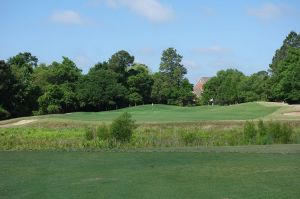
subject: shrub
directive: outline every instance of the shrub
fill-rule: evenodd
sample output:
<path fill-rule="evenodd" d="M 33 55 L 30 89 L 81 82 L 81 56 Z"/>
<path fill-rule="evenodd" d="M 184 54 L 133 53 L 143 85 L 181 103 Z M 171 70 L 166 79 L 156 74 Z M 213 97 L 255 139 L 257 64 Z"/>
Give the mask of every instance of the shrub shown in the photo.
<path fill-rule="evenodd" d="M 129 113 L 125 112 L 113 121 L 111 125 L 110 132 L 111 130 L 111 135 L 116 141 L 125 142 L 130 141 L 133 131 L 136 127 L 135 122 L 131 117 L 131 116 Z"/>
<path fill-rule="evenodd" d="M 255 127 L 255 124 L 252 122 L 246 121 L 245 125 L 244 126 L 244 137 L 246 142 L 251 144 L 255 143 L 255 139 L 256 137 L 257 131 Z"/>
<path fill-rule="evenodd" d="M 10 113 L 6 110 L 0 106 L 0 120 L 9 118 L 10 117 Z"/>
<path fill-rule="evenodd" d="M 92 140 L 97 138 L 97 135 L 95 129 L 91 128 L 86 128 L 85 131 L 85 136 L 87 140 Z"/>
<path fill-rule="evenodd" d="M 257 124 L 257 144 L 263 144 L 263 145 L 267 144 L 271 144 L 272 142 L 272 140 L 269 134 L 268 133 L 268 128 L 262 120 L 258 120 L 260 121 Z"/>
<path fill-rule="evenodd" d="M 287 124 L 283 123 L 282 124 L 277 122 L 270 122 L 269 125 L 269 134 L 273 140 L 274 143 L 280 143 L 285 144 L 290 142 L 292 133 L 293 133 L 293 130 L 291 126 Z"/>
<path fill-rule="evenodd" d="M 197 141 L 197 137 L 196 133 L 184 133 L 186 134 L 182 134 L 182 138 L 186 145 L 190 145 L 195 143 Z"/>
<path fill-rule="evenodd" d="M 60 113 L 61 109 L 61 107 L 57 105 L 50 104 L 47 108 L 47 111 L 49 114 L 53 114 Z"/>
<path fill-rule="evenodd" d="M 97 137 L 102 140 L 108 140 L 110 138 L 110 134 L 109 127 L 107 125 L 103 124 L 97 127 Z"/>

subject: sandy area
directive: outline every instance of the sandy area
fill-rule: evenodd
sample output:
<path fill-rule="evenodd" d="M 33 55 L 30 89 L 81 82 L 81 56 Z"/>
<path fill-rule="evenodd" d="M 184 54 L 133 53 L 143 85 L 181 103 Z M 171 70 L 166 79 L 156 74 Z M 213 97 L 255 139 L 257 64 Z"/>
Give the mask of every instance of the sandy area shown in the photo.
<path fill-rule="evenodd" d="M 282 115 L 291 116 L 300 116 L 300 111 L 297 111 L 293 112 L 285 113 Z"/>
<path fill-rule="evenodd" d="M 6 127 L 15 126 L 27 124 L 37 121 L 36 119 L 32 119 L 28 120 L 21 120 L 17 122 L 7 124 L 3 125 L 0 125 L 0 127 Z"/>

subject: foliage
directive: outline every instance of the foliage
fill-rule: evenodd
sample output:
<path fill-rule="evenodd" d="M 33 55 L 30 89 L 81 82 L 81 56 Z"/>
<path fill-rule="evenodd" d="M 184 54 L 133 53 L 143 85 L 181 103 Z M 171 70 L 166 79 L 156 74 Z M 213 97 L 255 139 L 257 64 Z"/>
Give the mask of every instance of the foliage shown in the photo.
<path fill-rule="evenodd" d="M 159 72 L 152 74 L 147 66 L 143 64 L 134 63 L 134 56 L 123 50 L 114 53 L 108 61 L 99 62 L 92 67 L 87 74 L 82 74 L 82 72 L 71 59 L 63 56 L 61 62 L 54 61 L 50 64 L 38 64 L 38 58 L 28 52 L 20 53 L 4 61 L 0 61 L 0 105 L 5 111 L 1 112 L 7 117 L 15 117 L 33 115 L 33 113 L 45 114 L 52 113 L 62 113 L 80 111 L 102 111 L 122 108 L 134 105 L 158 103 L 163 104 L 186 106 L 195 105 L 207 105 L 213 98 L 214 104 L 227 105 L 260 100 L 283 101 L 290 103 L 300 103 L 300 35 L 292 31 L 283 42 L 281 48 L 277 50 L 270 65 L 269 73 L 265 71 L 261 71 L 248 76 L 235 69 L 221 70 L 204 85 L 204 91 L 200 100 L 192 92 L 193 86 L 186 77 L 187 70 L 182 63 L 183 56 L 179 54 L 175 48 L 168 48 L 162 52 Z"/>
<path fill-rule="evenodd" d="M 260 71 L 256 73 L 255 73 L 248 77 L 244 78 L 244 79 L 241 83 L 240 90 L 241 88 L 241 97 L 243 102 L 260 101 L 266 101 L 268 97 L 269 85 L 268 86 L 269 77 L 268 73 L 265 71 Z"/>
<path fill-rule="evenodd" d="M 2 106 L 2 115 L 1 119 L 5 119 L 7 115 L 6 112 L 10 113 L 8 112 L 14 111 L 13 103 L 11 102 L 15 101 L 15 85 L 17 80 L 16 79 L 11 70 L 11 69 L 8 64 L 7 65 L 4 61 L 0 61 L 0 106 Z"/>
<path fill-rule="evenodd" d="M 118 82 L 124 83 L 126 80 L 127 75 L 126 72 L 127 68 L 128 68 L 133 64 L 134 60 L 134 56 L 131 56 L 127 51 L 121 50 L 111 56 L 112 57 L 108 60 L 108 64 L 107 65 L 108 69 L 114 72 L 118 75 Z"/>
<path fill-rule="evenodd" d="M 185 105 L 194 103 L 195 96 L 192 92 L 193 87 L 186 78 L 183 77 L 187 74 L 187 69 L 183 66 L 181 62 L 183 57 L 177 53 L 176 49 L 172 48 L 167 48 L 169 49 L 164 50 L 161 58 L 160 69 L 159 73 L 154 76 L 154 81 L 152 89 L 152 96 L 154 100 L 158 103 L 165 103 L 173 105 Z"/>
<path fill-rule="evenodd" d="M 86 128 L 85 131 L 85 136 L 88 141 L 89 139 L 89 141 L 97 138 L 97 134 L 95 130 L 95 129 L 88 127 L 90 128 Z"/>
<path fill-rule="evenodd" d="M 300 103 L 300 51 L 300 47 L 298 48 L 288 48 L 283 59 L 277 62 L 277 67 L 275 71 L 273 71 L 273 73 L 270 82 L 271 80 L 272 86 L 272 99 L 277 100 L 285 101 L 289 103 Z"/>
<path fill-rule="evenodd" d="M 256 142 L 256 138 L 255 140 L 257 133 L 257 129 L 256 131 L 255 124 L 252 122 L 246 121 L 245 125 L 244 126 L 244 133 L 245 139 L 247 143 L 252 144 Z"/>
<path fill-rule="evenodd" d="M 253 144 L 286 144 L 290 143 L 291 139 L 291 135 L 293 134 L 293 129 L 290 125 L 286 123 L 274 122 L 275 121 L 269 122 L 266 126 L 262 120 L 260 120 L 256 125 L 252 122 L 247 121 L 244 126 L 244 134 L 246 143 Z"/>
<path fill-rule="evenodd" d="M 204 103 L 207 104 L 209 103 L 210 99 L 213 99 L 215 104 L 226 105 L 234 104 L 243 102 L 242 97 L 241 89 L 240 88 L 242 83 L 245 79 L 245 75 L 241 72 L 235 69 L 229 69 L 225 70 L 222 70 L 218 72 L 216 77 L 211 78 L 204 86 L 203 99 Z"/>
<path fill-rule="evenodd" d="M 6 110 L 0 106 L 0 119 L 6 119 L 10 117 L 10 113 Z"/>
<path fill-rule="evenodd" d="M 86 110 L 94 110 L 98 111 L 103 110 L 107 110 L 115 107 L 119 103 L 123 101 L 126 96 L 127 91 L 125 87 L 121 84 L 117 82 L 117 76 L 114 72 L 107 70 L 100 69 L 98 70 L 93 70 L 89 72 L 86 76 L 81 79 L 77 87 L 77 95 L 80 102 L 80 107 Z"/>
<path fill-rule="evenodd" d="M 100 140 L 107 140 L 111 138 L 110 130 L 109 126 L 105 125 L 107 124 L 103 124 L 101 125 L 96 128 L 97 136 Z"/>
<path fill-rule="evenodd" d="M 6 108 L 11 114 L 11 116 L 15 117 L 24 115 L 28 115 L 32 114 L 32 111 L 38 109 L 37 99 L 40 94 L 39 88 L 32 83 L 32 74 L 34 69 L 37 65 L 38 59 L 30 53 L 26 52 L 24 53 L 20 53 L 17 55 L 8 59 L 7 64 L 10 69 L 11 73 L 7 71 L 8 72 L 2 75 L 5 75 L 4 79 L 8 78 L 7 82 L 3 82 L 8 84 L 4 87 L 12 89 L 6 94 L 8 95 L 9 105 L 3 104 L 4 108 Z M 10 77 L 12 73 L 13 77 Z"/>
<path fill-rule="evenodd" d="M 111 125 L 111 134 L 113 138 L 120 142 L 126 142 L 130 141 L 133 131 L 136 127 L 135 122 L 131 117 L 132 117 L 129 113 L 125 112 L 113 121 Z"/>
<path fill-rule="evenodd" d="M 128 98 L 130 103 L 131 104 L 135 105 L 143 103 L 148 103 L 152 102 L 151 99 L 151 88 L 153 83 L 153 79 L 147 66 L 142 64 L 135 64 L 128 70 L 127 87 L 128 85 L 129 94 Z"/>

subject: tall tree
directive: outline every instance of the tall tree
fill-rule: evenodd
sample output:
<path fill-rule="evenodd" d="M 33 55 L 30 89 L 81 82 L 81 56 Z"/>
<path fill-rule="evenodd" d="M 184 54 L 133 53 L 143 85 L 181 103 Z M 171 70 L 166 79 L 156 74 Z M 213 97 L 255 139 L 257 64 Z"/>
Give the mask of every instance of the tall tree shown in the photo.
<path fill-rule="evenodd" d="M 127 75 L 126 72 L 129 67 L 134 63 L 134 56 L 132 56 L 126 51 L 122 50 L 112 55 L 112 56 L 109 60 L 107 65 L 109 70 L 111 70 L 117 74 L 118 74 L 118 76 L 119 82 L 124 83 L 126 80 Z"/>
<path fill-rule="evenodd" d="M 35 83 L 40 83 L 41 88 L 44 93 L 40 96 L 38 100 L 41 114 L 52 113 L 61 113 L 73 111 L 77 110 L 79 103 L 76 94 L 76 86 L 81 77 L 81 71 L 76 65 L 73 61 L 66 57 L 63 57 L 62 63 L 54 62 L 47 67 L 43 65 L 36 68 L 35 73 L 33 77 Z M 45 79 L 42 78 L 45 77 Z"/>
<path fill-rule="evenodd" d="M 12 112 L 14 108 L 12 102 L 15 101 L 14 98 L 15 92 L 16 94 L 15 87 L 16 81 L 17 81 L 11 70 L 11 68 L 2 60 L 0 60 L 0 108 L 4 109 L 3 114 L 6 110 L 7 112 L 7 113 L 2 115 L 2 118 L 0 115 L 0 119 L 4 119 L 10 115 L 10 112 Z"/>
<path fill-rule="evenodd" d="M 37 65 L 38 59 L 29 52 L 21 53 L 13 57 L 9 58 L 7 63 L 10 67 L 12 72 L 17 80 L 16 84 L 14 85 L 15 89 L 14 99 L 11 103 L 13 107 L 12 114 L 14 116 L 19 116 L 28 115 L 32 114 L 32 111 L 38 109 L 37 99 L 40 94 L 39 90 L 32 82 L 32 76 L 33 70 Z"/>
<path fill-rule="evenodd" d="M 177 53 L 176 49 L 172 48 L 167 48 L 169 49 L 164 50 L 161 59 L 160 68 L 159 68 L 162 75 L 166 76 L 173 85 L 180 86 L 181 82 L 182 83 L 184 76 L 187 72 L 186 68 L 182 65 L 182 59 L 183 57 L 179 54 Z"/>
<path fill-rule="evenodd" d="M 291 92 L 292 91 L 289 89 L 297 88 L 297 84 L 298 80 L 296 78 L 295 84 L 290 84 L 286 78 L 288 75 L 286 74 L 295 74 L 291 71 L 297 71 L 297 67 L 294 66 L 293 63 L 297 63 L 297 53 L 300 48 L 300 35 L 293 31 L 289 33 L 289 34 L 283 42 L 281 48 L 276 51 L 270 66 L 271 77 L 269 81 L 269 87 L 271 88 L 271 92 L 269 94 L 269 100 L 274 101 L 288 101 L 292 103 L 298 100 L 290 96 Z M 289 88 L 284 85 L 290 85 L 290 88 Z M 293 79 L 294 76 L 289 76 Z"/>
<path fill-rule="evenodd" d="M 286 57 L 287 53 L 289 47 L 298 48 L 300 48 L 300 35 L 293 31 L 291 31 L 288 35 L 283 42 L 282 47 L 281 45 L 280 49 L 276 50 L 275 54 L 272 60 L 272 62 L 269 67 L 270 67 L 270 71 L 273 73 L 276 73 L 277 71 L 279 62 Z"/>
<path fill-rule="evenodd" d="M 269 91 L 269 84 L 268 86 L 269 77 L 268 72 L 264 71 L 260 71 L 256 73 L 255 73 L 248 77 L 245 77 L 243 82 L 241 84 L 241 88 L 240 88 L 242 93 L 241 94 L 244 102 L 259 101 L 265 101 L 268 99 Z"/>
<path fill-rule="evenodd" d="M 285 101 L 289 103 L 300 103 L 300 48 L 295 48 L 289 47 L 284 58 L 278 62 L 277 66 L 277 70 L 275 74 L 274 72 L 271 77 L 272 86 L 273 100 L 280 101 Z"/>
<path fill-rule="evenodd" d="M 120 83 L 118 83 L 118 75 L 112 71 L 108 70 L 101 69 L 97 70 L 91 69 L 87 75 L 83 77 L 77 87 L 78 98 L 79 98 L 81 108 L 91 111 L 96 111 L 113 109 L 119 106 L 120 107 L 125 98 L 127 94 L 127 89 Z"/>
<path fill-rule="evenodd" d="M 150 103 L 151 101 L 151 90 L 153 82 L 152 76 L 151 75 L 147 66 L 142 64 L 135 64 L 128 70 L 127 87 L 128 85 L 129 95 L 129 102 L 134 105 L 144 103 Z"/>
<path fill-rule="evenodd" d="M 211 78 L 204 86 L 203 99 L 204 103 L 208 103 L 210 99 L 214 99 L 215 104 L 227 105 L 244 102 L 243 101 L 241 89 L 242 82 L 245 80 L 245 75 L 241 72 L 235 69 L 228 69 L 226 70 L 222 70 L 218 72 L 216 77 Z"/>
<path fill-rule="evenodd" d="M 185 74 L 188 72 L 181 62 L 183 57 L 177 53 L 176 49 L 172 48 L 167 48 L 169 49 L 164 50 L 162 54 L 159 74 L 154 78 L 154 82 L 152 90 L 152 95 L 155 100 L 161 103 L 164 103 L 178 105 L 183 105 L 187 103 L 186 100 L 187 93 L 195 97 L 192 93 L 192 86 L 187 86 L 188 80 L 184 78 Z M 195 100 L 191 100 L 188 104 L 192 103 Z"/>

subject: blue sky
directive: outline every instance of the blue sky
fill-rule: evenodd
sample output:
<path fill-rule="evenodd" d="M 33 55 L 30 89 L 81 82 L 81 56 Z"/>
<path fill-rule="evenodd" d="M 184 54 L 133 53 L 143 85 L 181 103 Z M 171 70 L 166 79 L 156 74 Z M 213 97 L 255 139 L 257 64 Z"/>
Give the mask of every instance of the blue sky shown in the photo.
<path fill-rule="evenodd" d="M 300 32 L 300 0 L 272 1 L 261 1 L 255 0 L 243 1 L 232 0 L 228 1 L 214 0 L 123 0 L 28 0 L 24 1 L 16 0 L 0 0 L 1 11 L 0 16 L 0 59 L 6 59 L 20 52 L 28 51 L 39 58 L 39 62 L 48 63 L 55 61 L 61 61 L 61 56 L 66 56 L 72 59 L 85 72 L 98 61 L 108 60 L 111 55 L 119 50 L 126 50 L 135 56 L 136 62 L 145 63 L 154 72 L 158 71 L 162 51 L 169 47 L 175 47 L 183 57 L 183 62 L 188 70 L 188 77 L 192 83 L 196 83 L 200 76 L 214 76 L 218 70 L 229 68 L 237 68 L 247 75 L 262 70 L 267 70 L 276 49 L 280 47 L 284 38 L 292 30 Z"/>

